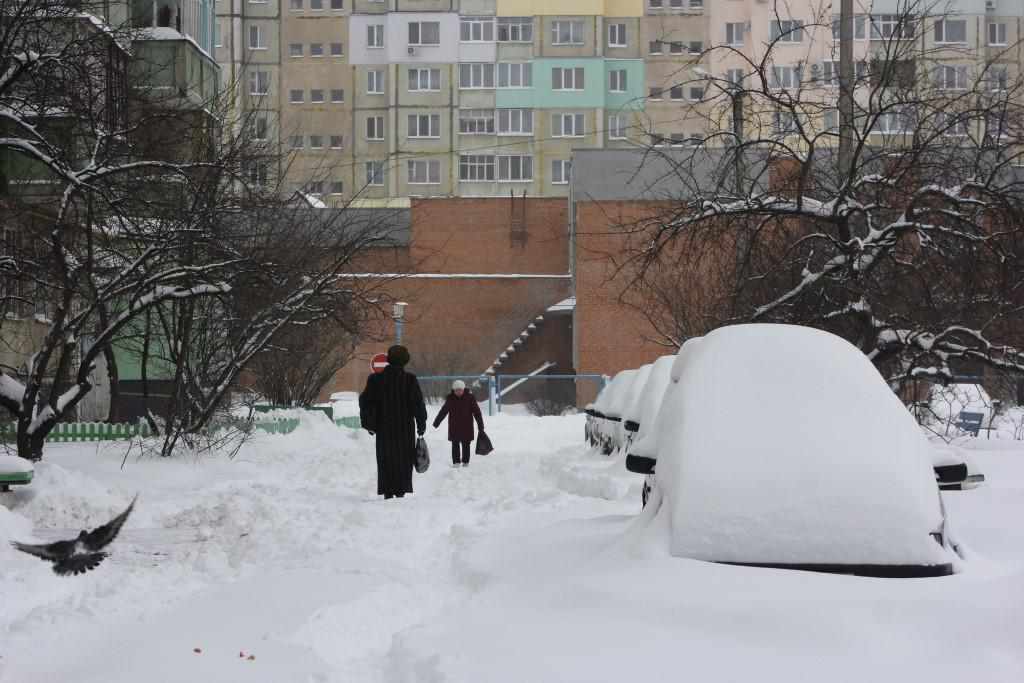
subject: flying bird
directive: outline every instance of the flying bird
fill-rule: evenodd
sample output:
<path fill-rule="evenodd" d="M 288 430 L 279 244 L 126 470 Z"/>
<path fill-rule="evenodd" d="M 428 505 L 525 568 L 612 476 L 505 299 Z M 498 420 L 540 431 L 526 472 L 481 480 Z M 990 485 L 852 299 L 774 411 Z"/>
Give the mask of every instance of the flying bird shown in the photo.
<path fill-rule="evenodd" d="M 53 563 L 53 571 L 58 575 L 62 576 L 82 574 L 97 567 L 109 554 L 102 550 L 114 540 L 131 513 L 137 499 L 137 495 L 125 510 L 109 522 L 91 531 L 82 530 L 76 539 L 58 541 L 47 544 L 28 544 L 12 541 L 10 545 L 21 551 Z"/>

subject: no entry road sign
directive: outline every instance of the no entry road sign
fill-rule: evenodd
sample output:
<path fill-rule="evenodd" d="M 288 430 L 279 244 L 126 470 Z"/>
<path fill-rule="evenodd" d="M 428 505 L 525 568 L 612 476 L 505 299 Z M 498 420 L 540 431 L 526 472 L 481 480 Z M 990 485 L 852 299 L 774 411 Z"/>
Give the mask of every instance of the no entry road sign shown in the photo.
<path fill-rule="evenodd" d="M 371 370 L 375 373 L 381 373 L 388 365 L 387 355 L 384 353 L 379 353 L 374 355 L 371 361 Z"/>

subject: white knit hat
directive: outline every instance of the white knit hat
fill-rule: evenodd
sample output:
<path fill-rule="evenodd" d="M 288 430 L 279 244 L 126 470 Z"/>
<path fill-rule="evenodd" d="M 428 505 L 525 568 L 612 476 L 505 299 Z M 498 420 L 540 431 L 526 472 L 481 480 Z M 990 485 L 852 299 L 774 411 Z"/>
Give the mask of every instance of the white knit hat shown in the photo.
<path fill-rule="evenodd" d="M 464 390 L 467 386 L 463 380 L 455 380 L 452 385 L 452 390 L 460 390 L 460 389 Z"/>

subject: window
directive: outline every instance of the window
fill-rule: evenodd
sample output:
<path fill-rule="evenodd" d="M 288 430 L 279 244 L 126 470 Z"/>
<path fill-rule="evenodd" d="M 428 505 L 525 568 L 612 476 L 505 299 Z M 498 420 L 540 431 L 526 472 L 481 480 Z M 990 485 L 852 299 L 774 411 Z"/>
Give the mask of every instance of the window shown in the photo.
<path fill-rule="evenodd" d="M 649 99 L 656 100 L 661 100 L 663 97 L 663 89 L 660 87 L 649 87 Z"/>
<path fill-rule="evenodd" d="M 822 63 L 822 85 L 829 87 L 838 87 L 840 77 L 838 61 L 826 61 Z M 869 64 L 865 61 L 858 61 L 854 63 L 855 68 L 854 79 L 856 84 L 861 83 L 867 79 L 869 75 Z M 906 67 L 899 65 L 908 64 L 913 74 L 913 62 L 898 62 L 892 66 L 892 76 L 897 79 L 901 78 L 903 71 Z"/>
<path fill-rule="evenodd" d="M 411 184 L 440 184 L 440 160 L 408 160 L 407 164 L 408 176 L 408 182 Z"/>
<path fill-rule="evenodd" d="M 366 177 L 366 184 L 372 186 L 384 186 L 384 161 L 369 161 L 365 163 Z"/>
<path fill-rule="evenodd" d="M 772 70 L 772 88 L 779 89 L 795 89 L 799 87 L 801 79 L 800 67 L 796 66 L 775 66 Z"/>
<path fill-rule="evenodd" d="M 331 89 L 331 103 L 344 103 L 344 89 Z"/>
<path fill-rule="evenodd" d="M 527 88 L 532 87 L 532 63 L 500 63 L 497 65 L 498 71 L 498 87 L 503 88 Z"/>
<path fill-rule="evenodd" d="M 255 140 L 267 140 L 268 122 L 266 117 L 260 116 L 252 119 L 252 138 Z"/>
<path fill-rule="evenodd" d="M 996 92 L 1008 91 L 1009 74 L 1007 66 L 999 65 L 990 65 L 987 70 L 986 79 L 989 91 Z"/>
<path fill-rule="evenodd" d="M 942 112 L 938 112 L 936 119 L 936 128 L 943 135 L 949 137 L 965 137 L 968 133 L 968 120 L 959 115 Z"/>
<path fill-rule="evenodd" d="M 737 47 L 744 45 L 744 32 L 745 24 L 742 22 L 731 22 L 725 24 L 725 41 L 726 45 Z"/>
<path fill-rule="evenodd" d="M 689 0 L 689 9 L 703 9 L 703 0 Z"/>
<path fill-rule="evenodd" d="M 303 44 L 299 43 L 291 43 L 289 46 L 289 56 L 293 58 L 299 58 L 304 56 L 304 51 Z"/>
<path fill-rule="evenodd" d="M 626 139 L 627 135 L 627 124 L 625 115 L 617 114 L 608 116 L 607 132 L 609 139 Z"/>
<path fill-rule="evenodd" d="M 323 103 L 325 100 L 324 93 L 324 89 L 311 89 L 310 94 L 310 101 L 313 103 Z"/>
<path fill-rule="evenodd" d="M 366 140 L 381 141 L 385 139 L 384 124 L 384 116 L 369 116 L 366 120 Z"/>
<path fill-rule="evenodd" d="M 689 54 L 694 55 L 700 55 L 703 51 L 703 45 L 702 41 L 691 41 L 688 45 Z"/>
<path fill-rule="evenodd" d="M 1003 46 L 1007 44 L 1007 25 L 1004 23 L 988 23 L 988 45 L 993 46 Z"/>
<path fill-rule="evenodd" d="M 497 131 L 499 135 L 533 135 L 533 111 L 530 109 L 517 109 L 501 109 L 497 110 L 498 127 Z"/>
<path fill-rule="evenodd" d="M 551 180 L 552 184 L 568 184 L 570 180 L 571 166 L 571 160 L 557 159 L 552 161 L 552 173 Z"/>
<path fill-rule="evenodd" d="M 343 147 L 344 139 L 342 135 L 330 135 L 330 147 L 333 149 L 342 149 Z"/>
<path fill-rule="evenodd" d="M 323 44 L 321 43 L 310 43 L 310 57 L 321 57 L 324 55 Z"/>
<path fill-rule="evenodd" d="M 440 138 L 440 115 L 436 114 L 414 114 L 408 116 L 408 138 Z"/>
<path fill-rule="evenodd" d="M 250 91 L 250 95 L 256 96 L 259 95 L 267 95 L 269 91 L 270 76 L 269 72 L 263 71 L 254 71 L 249 73 Z"/>
<path fill-rule="evenodd" d="M 839 128 L 838 121 L 839 120 L 838 113 L 838 109 L 830 108 L 823 111 L 823 128 L 825 132 L 838 132 Z"/>
<path fill-rule="evenodd" d="M 796 131 L 796 120 L 793 112 L 789 111 L 776 111 L 773 115 L 773 132 L 776 134 L 788 134 Z"/>
<path fill-rule="evenodd" d="M 217 21 L 214 25 L 215 32 L 214 33 L 214 47 L 222 47 L 222 38 L 223 32 L 221 22 Z"/>
<path fill-rule="evenodd" d="M 554 67 L 552 70 L 552 90 L 583 90 L 584 86 L 584 67 L 566 68 Z"/>
<path fill-rule="evenodd" d="M 686 47 L 684 43 L 679 41 L 676 41 L 669 43 L 670 53 L 671 54 L 679 55 L 684 53 L 686 51 Z"/>
<path fill-rule="evenodd" d="M 916 19 L 913 15 L 883 14 L 879 15 L 871 15 L 871 40 L 908 39 L 913 39 L 916 25 Z"/>
<path fill-rule="evenodd" d="M 338 42 L 330 43 L 330 53 L 332 57 L 340 57 L 344 55 L 343 48 L 343 43 Z"/>
<path fill-rule="evenodd" d="M 371 70 L 367 72 L 367 94 L 384 94 L 384 70 Z"/>
<path fill-rule="evenodd" d="M 459 111 L 459 133 L 471 135 L 478 134 L 495 134 L 495 118 L 493 110 L 485 109 L 464 109 Z"/>
<path fill-rule="evenodd" d="M 459 180 L 465 182 L 483 182 L 495 180 L 495 157 L 492 155 L 460 155 L 459 162 Z"/>
<path fill-rule="evenodd" d="M 311 149 L 323 149 L 323 135 L 309 135 L 309 145 Z"/>
<path fill-rule="evenodd" d="M 609 73 L 609 90 L 612 92 L 625 92 L 627 89 L 627 70 L 611 70 Z"/>
<path fill-rule="evenodd" d="M 608 25 L 608 47 L 626 47 L 627 45 L 626 23 L 614 23 Z"/>
<path fill-rule="evenodd" d="M 497 21 L 497 37 L 499 42 L 518 42 L 531 43 L 533 40 L 533 22 L 531 17 L 499 17 Z"/>
<path fill-rule="evenodd" d="M 803 22 L 799 20 L 779 20 L 771 22 L 771 39 L 780 43 L 798 43 L 802 42 L 803 34 Z"/>
<path fill-rule="evenodd" d="M 323 11 L 323 0 L 310 0 L 310 9 L 314 11 Z"/>
<path fill-rule="evenodd" d="M 551 41 L 553 45 L 583 45 L 583 33 L 584 25 L 582 21 L 575 20 L 569 21 L 562 20 L 551 22 Z"/>
<path fill-rule="evenodd" d="M 251 184 L 258 187 L 265 186 L 268 184 L 269 169 L 269 163 L 265 160 L 256 160 L 249 163 L 247 167 L 247 176 Z"/>
<path fill-rule="evenodd" d="M 648 6 L 653 9 L 659 9 L 663 7 L 663 0 L 648 0 Z"/>
<path fill-rule="evenodd" d="M 942 19 L 935 21 L 934 28 L 934 39 L 936 43 L 967 43 L 967 20 Z"/>
<path fill-rule="evenodd" d="M 663 41 L 649 41 L 649 54 L 654 55 L 659 55 L 663 54 Z"/>
<path fill-rule="evenodd" d="M 330 187 L 330 193 L 334 195 L 339 195 L 343 193 L 343 181 L 332 181 Z"/>
<path fill-rule="evenodd" d="M 344 10 L 344 0 L 331 0 L 330 4 L 331 10 Z"/>
<path fill-rule="evenodd" d="M 683 87 L 680 85 L 670 86 L 669 95 L 670 99 L 675 100 L 683 100 Z"/>
<path fill-rule="evenodd" d="M 874 122 L 873 131 L 882 134 L 890 134 L 908 132 L 913 131 L 913 118 L 909 109 L 895 108 L 879 114 Z"/>
<path fill-rule="evenodd" d="M 460 42 L 492 42 L 494 39 L 494 23 L 493 18 L 485 17 L 462 17 L 460 20 Z"/>
<path fill-rule="evenodd" d="M 533 180 L 533 157 L 529 155 L 500 155 L 496 157 L 499 181 L 520 182 L 528 182 Z"/>
<path fill-rule="evenodd" d="M 965 90 L 967 87 L 967 79 L 968 75 L 966 66 L 937 65 L 934 71 L 934 77 L 936 88 L 944 90 Z"/>
<path fill-rule="evenodd" d="M 301 11 L 303 8 L 304 0 L 290 0 L 290 11 Z"/>
<path fill-rule="evenodd" d="M 985 137 L 988 142 L 1002 138 L 1007 135 L 1008 124 L 1005 117 L 1004 112 L 988 112 L 985 116 Z"/>
<path fill-rule="evenodd" d="M 701 86 L 690 86 L 687 90 L 687 99 L 692 102 L 700 102 L 704 100 L 705 92 L 705 88 Z"/>
<path fill-rule="evenodd" d="M 372 24 L 367 26 L 367 48 L 384 48 L 384 24 Z"/>
<path fill-rule="evenodd" d="M 460 89 L 490 89 L 494 88 L 494 69 L 495 65 L 491 63 L 464 63 L 459 65 L 460 79 Z"/>
<path fill-rule="evenodd" d="M 744 70 L 741 68 L 733 68 L 727 70 L 725 78 L 728 83 L 736 87 L 740 87 L 741 86 L 745 76 Z"/>
<path fill-rule="evenodd" d="M 867 40 L 867 16 L 863 15 L 855 15 L 853 22 L 853 30 L 854 40 Z M 832 29 L 833 39 L 837 42 L 840 38 L 840 15 L 833 13 L 832 22 Z"/>
<path fill-rule="evenodd" d="M 585 125 L 584 114 L 580 113 L 557 113 L 552 116 L 552 137 L 583 137 L 585 134 Z"/>
<path fill-rule="evenodd" d="M 304 102 L 304 90 L 300 89 L 291 89 L 289 92 L 289 102 L 295 104 Z"/>
<path fill-rule="evenodd" d="M 296 150 L 304 148 L 304 137 L 300 135 L 295 136 L 291 136 L 290 141 L 290 145 L 291 149 Z"/>
<path fill-rule="evenodd" d="M 440 69 L 410 68 L 408 72 L 408 90 L 412 92 L 427 91 L 439 91 L 441 87 L 441 74 Z"/>
<path fill-rule="evenodd" d="M 424 21 L 422 22 L 410 22 L 408 26 L 408 45 L 440 45 L 440 22 L 434 21 Z"/>
<path fill-rule="evenodd" d="M 254 50 L 267 50 L 266 38 L 260 25 L 250 25 L 249 30 L 249 49 Z"/>

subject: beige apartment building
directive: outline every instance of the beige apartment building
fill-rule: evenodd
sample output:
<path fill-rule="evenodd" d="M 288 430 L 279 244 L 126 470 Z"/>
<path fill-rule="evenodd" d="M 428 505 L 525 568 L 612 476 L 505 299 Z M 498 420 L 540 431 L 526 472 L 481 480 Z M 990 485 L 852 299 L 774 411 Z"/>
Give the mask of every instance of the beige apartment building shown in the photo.
<path fill-rule="evenodd" d="M 826 0 L 780 3 L 769 0 L 261 0 L 217 0 L 217 55 L 226 87 L 236 86 L 238 107 L 255 113 L 254 132 L 286 153 L 286 161 L 253 174 L 283 173 L 289 190 L 301 190 L 330 205 L 352 200 L 393 201 L 419 196 L 567 196 L 573 150 L 657 144 L 683 146 L 705 140 L 729 124 L 727 107 L 722 108 L 722 83 L 744 78 L 773 42 L 772 87 L 814 90 L 813 125 L 826 130 L 836 125 L 838 46 L 832 24 L 839 5 Z M 958 89 L 980 61 L 993 60 L 996 83 L 1015 79 L 1022 56 L 1018 47 L 1024 4 L 1019 0 L 956 0 L 951 2 L 914 4 L 921 17 L 901 40 L 921 54 L 909 67 L 915 77 L 938 77 Z M 854 57 L 866 66 L 901 26 L 895 19 L 909 10 L 897 0 L 856 0 Z M 756 134 L 785 134 L 792 121 L 751 101 Z M 896 119 L 882 122 L 882 135 L 903 125 Z"/>

